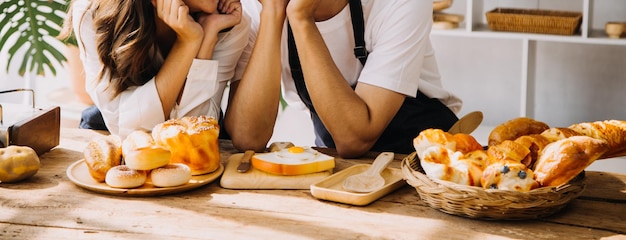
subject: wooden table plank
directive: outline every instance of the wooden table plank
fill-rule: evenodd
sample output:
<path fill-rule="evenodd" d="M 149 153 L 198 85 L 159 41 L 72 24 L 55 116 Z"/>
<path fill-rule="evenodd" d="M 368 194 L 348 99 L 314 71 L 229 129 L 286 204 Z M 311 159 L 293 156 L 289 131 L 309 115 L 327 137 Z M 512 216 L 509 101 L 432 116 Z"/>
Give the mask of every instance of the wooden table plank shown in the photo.
<path fill-rule="evenodd" d="M 64 173 L 68 166 L 82 157 L 82 149 L 90 138 L 102 132 L 63 129 L 62 134 L 62 144 L 42 157 L 42 169 L 33 177 L 17 184 L 0 184 L 0 239 L 51 239 L 62 236 L 67 239 L 181 239 L 336 239 L 341 238 L 394 239 L 576 239 L 619 238 L 626 239 L 626 203 L 622 201 L 624 197 L 624 175 L 592 172 L 587 173 L 588 187 L 582 197 L 573 201 L 565 210 L 545 219 L 522 221 L 490 221 L 470 219 L 446 214 L 431 208 L 421 201 L 414 188 L 407 185 L 367 206 L 356 206 L 315 199 L 308 190 L 233 190 L 220 188 L 218 180 L 208 185 L 185 193 L 154 197 L 120 197 L 91 192 L 74 185 Z M 338 158 L 337 169 L 343 169 L 355 164 L 371 162 L 372 159 L 347 160 Z M 223 144 L 222 160 L 237 151 Z M 400 160 L 391 163 L 398 168 Z"/>

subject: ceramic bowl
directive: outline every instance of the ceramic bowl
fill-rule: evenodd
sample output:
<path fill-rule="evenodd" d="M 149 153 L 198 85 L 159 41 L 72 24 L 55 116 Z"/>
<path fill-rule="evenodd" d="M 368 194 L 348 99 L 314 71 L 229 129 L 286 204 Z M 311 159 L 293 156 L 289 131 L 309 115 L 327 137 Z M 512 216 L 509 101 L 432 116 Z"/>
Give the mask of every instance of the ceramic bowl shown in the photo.
<path fill-rule="evenodd" d="M 620 38 L 625 29 L 626 25 L 625 23 L 619 22 L 607 22 L 605 26 L 605 30 L 609 38 Z"/>

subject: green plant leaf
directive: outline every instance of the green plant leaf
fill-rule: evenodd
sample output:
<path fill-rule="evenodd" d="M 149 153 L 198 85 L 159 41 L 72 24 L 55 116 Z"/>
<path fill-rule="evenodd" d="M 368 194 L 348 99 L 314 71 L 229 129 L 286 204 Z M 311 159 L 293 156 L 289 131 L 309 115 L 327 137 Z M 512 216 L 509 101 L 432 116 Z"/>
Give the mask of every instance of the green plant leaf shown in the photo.
<path fill-rule="evenodd" d="M 3 0 L 0 4 L 0 51 L 4 51 L 8 49 L 9 58 L 6 70 L 7 72 L 14 63 L 14 59 L 22 59 L 18 72 L 20 76 L 30 72 L 35 72 L 39 75 L 45 75 L 45 69 L 49 69 L 52 74 L 56 75 L 55 65 L 60 66 L 66 61 L 64 54 L 59 51 L 56 46 L 62 46 L 63 42 L 55 37 L 59 35 L 66 14 L 66 10 L 69 5 L 70 0 Z"/>

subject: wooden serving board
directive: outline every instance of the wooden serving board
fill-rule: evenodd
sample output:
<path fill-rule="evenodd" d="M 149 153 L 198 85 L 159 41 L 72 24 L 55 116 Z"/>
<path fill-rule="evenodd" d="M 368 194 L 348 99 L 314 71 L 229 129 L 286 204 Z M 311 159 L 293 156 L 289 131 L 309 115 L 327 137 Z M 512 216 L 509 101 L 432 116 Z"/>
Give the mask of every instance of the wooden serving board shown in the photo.
<path fill-rule="evenodd" d="M 228 160 L 223 174 L 220 181 L 221 187 L 229 189 L 310 189 L 310 185 L 323 179 L 331 175 L 334 172 L 331 170 L 315 173 L 301 175 L 289 176 L 278 175 L 269 173 L 256 169 L 252 165 L 246 173 L 240 173 L 236 170 L 244 153 L 238 153 L 230 156 Z"/>

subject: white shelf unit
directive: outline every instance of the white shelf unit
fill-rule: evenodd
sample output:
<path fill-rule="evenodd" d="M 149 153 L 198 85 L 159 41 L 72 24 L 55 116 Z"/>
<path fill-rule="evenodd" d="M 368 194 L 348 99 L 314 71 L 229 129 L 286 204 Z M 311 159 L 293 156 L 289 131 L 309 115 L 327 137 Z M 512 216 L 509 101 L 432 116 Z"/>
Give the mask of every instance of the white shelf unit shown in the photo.
<path fill-rule="evenodd" d="M 528 0 L 523 1 L 507 0 L 467 0 L 463 1 L 456 1 L 453 5 L 461 5 L 465 4 L 465 12 L 456 12 L 464 15 L 464 21 L 458 29 L 440 30 L 433 30 L 432 34 L 436 36 L 469 37 L 492 39 L 500 39 L 519 40 L 522 42 L 521 53 L 522 59 L 521 61 L 520 96 L 519 116 L 524 116 L 533 117 L 534 108 L 529 102 L 529 66 L 533 64 L 534 59 L 532 58 L 531 47 L 536 42 L 550 42 L 605 45 L 626 46 L 626 38 L 614 39 L 608 38 L 604 31 L 602 21 L 598 18 L 594 18 L 594 8 L 598 2 L 604 1 L 604 3 L 611 1 L 611 0 L 560 0 L 560 2 L 567 2 L 559 4 L 559 0 Z M 486 20 L 485 13 L 496 7 L 507 7 L 525 9 L 539 9 L 565 11 L 581 12 L 583 17 L 579 33 L 569 36 L 562 35 L 540 34 L 510 32 L 490 31 Z M 626 12 L 626 3 L 618 0 L 612 0 L 615 6 L 621 12 Z M 566 9 L 557 9 L 567 4 Z M 623 16 L 623 21 L 626 22 L 626 16 Z"/>

